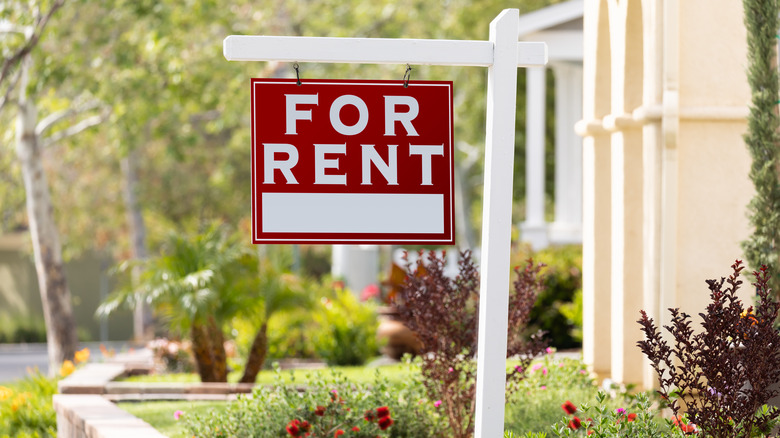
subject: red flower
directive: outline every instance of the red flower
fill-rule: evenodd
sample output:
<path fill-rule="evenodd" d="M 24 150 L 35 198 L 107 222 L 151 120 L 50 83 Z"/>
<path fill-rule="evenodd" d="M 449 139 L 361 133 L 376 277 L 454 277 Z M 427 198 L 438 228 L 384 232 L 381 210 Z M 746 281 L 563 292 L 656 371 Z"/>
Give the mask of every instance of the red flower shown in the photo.
<path fill-rule="evenodd" d="M 336 430 L 334 434 L 334 438 L 336 438 L 340 436 L 345 434 L 344 430 L 339 429 L 337 430 Z"/>
<path fill-rule="evenodd" d="M 302 432 L 307 432 L 311 430 L 311 426 L 309 422 L 308 421 L 304 421 L 300 423 L 300 428 Z"/>
<path fill-rule="evenodd" d="M 387 406 L 383 406 L 376 409 L 377 415 L 379 419 L 386 417 L 390 415 L 389 409 Z"/>
<path fill-rule="evenodd" d="M 582 426 L 581 421 L 578 417 L 575 416 L 569 423 L 568 425 L 569 427 L 570 428 L 574 430 L 578 429 Z"/>
<path fill-rule="evenodd" d="M 379 419 L 378 424 L 381 430 L 385 430 L 390 427 L 393 423 L 392 417 L 386 416 Z"/>
<path fill-rule="evenodd" d="M 373 422 L 375 419 L 374 411 L 372 410 L 367 410 L 365 414 L 364 419 L 368 422 Z"/>
<path fill-rule="evenodd" d="M 696 429 L 695 425 L 691 424 L 685 424 L 680 416 L 679 415 L 674 417 L 673 417 L 672 421 L 674 425 L 678 426 L 685 434 L 692 434 L 696 433 Z"/>
<path fill-rule="evenodd" d="M 315 410 L 314 413 L 315 415 L 320 416 L 324 416 L 326 407 L 319 405 L 318 405 Z"/>
<path fill-rule="evenodd" d="M 286 430 L 288 433 L 294 437 L 298 437 L 299 436 L 301 432 L 299 428 L 300 421 L 296 419 L 294 419 L 287 425 Z"/>
<path fill-rule="evenodd" d="M 627 421 L 630 422 L 634 421 L 636 419 L 637 415 L 636 413 L 629 413 L 627 417 Z"/>
<path fill-rule="evenodd" d="M 570 415 L 574 414 L 577 410 L 576 406 L 570 401 L 568 399 L 566 402 L 561 405 L 562 409 L 568 414 Z"/>
<path fill-rule="evenodd" d="M 357 426 L 353 426 L 351 430 L 355 432 L 361 431 L 359 430 L 361 429 Z"/>

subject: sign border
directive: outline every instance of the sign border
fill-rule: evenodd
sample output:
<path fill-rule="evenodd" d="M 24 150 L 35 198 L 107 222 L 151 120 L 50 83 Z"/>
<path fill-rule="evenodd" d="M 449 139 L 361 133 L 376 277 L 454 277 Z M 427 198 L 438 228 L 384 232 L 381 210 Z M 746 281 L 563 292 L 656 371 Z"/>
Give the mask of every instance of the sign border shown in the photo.
<path fill-rule="evenodd" d="M 448 88 L 449 130 L 449 161 L 448 165 L 449 175 L 449 224 L 445 217 L 444 232 L 434 235 L 443 237 L 425 238 L 432 233 L 419 233 L 420 238 L 408 238 L 416 233 L 276 233 L 287 235 L 294 234 L 296 237 L 258 237 L 258 196 L 261 192 L 256 189 L 257 182 L 255 160 L 257 126 L 255 122 L 256 95 L 255 84 L 296 84 L 298 79 L 278 78 L 252 78 L 250 82 L 251 88 L 251 199 L 252 244 L 376 244 L 399 245 L 455 245 L 455 221 L 454 140 L 453 81 L 406 81 L 406 87 L 439 86 Z M 314 85 L 348 85 L 352 86 L 381 85 L 395 85 L 404 86 L 404 80 L 338 79 L 304 79 L 299 86 Z M 316 237 L 325 234 L 329 237 Z M 404 237 L 392 237 L 398 235 Z"/>

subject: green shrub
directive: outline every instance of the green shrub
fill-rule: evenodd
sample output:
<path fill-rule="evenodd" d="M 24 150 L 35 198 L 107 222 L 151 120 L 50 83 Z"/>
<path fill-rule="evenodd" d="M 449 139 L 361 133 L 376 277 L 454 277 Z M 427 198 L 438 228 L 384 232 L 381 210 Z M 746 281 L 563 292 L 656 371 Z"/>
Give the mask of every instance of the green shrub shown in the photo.
<path fill-rule="evenodd" d="M 575 348 L 581 346 L 582 338 L 582 314 L 581 299 L 582 277 L 582 250 L 581 245 L 570 245 L 547 248 L 534 253 L 526 246 L 521 246 L 515 249 L 511 256 L 511 262 L 513 266 L 524 266 L 527 259 L 533 258 L 534 262 L 541 262 L 547 266 L 541 271 L 545 279 L 545 288 L 541 291 L 531 312 L 530 321 L 530 328 L 544 330 L 550 344 L 560 349 Z"/>
<path fill-rule="evenodd" d="M 331 271 L 331 245 L 299 245 L 300 263 L 300 270 L 299 274 L 319 280 L 328 276 Z"/>
<path fill-rule="evenodd" d="M 0 343 L 39 343 L 46 342 L 46 330 L 44 321 L 41 319 L 27 317 L 23 318 L 3 318 L 2 325 L 0 325 Z"/>
<path fill-rule="evenodd" d="M 57 380 L 46 377 L 37 370 L 29 372 L 27 377 L 9 386 L 0 386 L 0 437 L 22 437 L 39 438 L 56 436 L 56 416 L 52 403 L 52 397 L 57 391 Z"/>
<path fill-rule="evenodd" d="M 424 389 L 418 379 L 395 385 L 391 385 L 377 373 L 376 381 L 371 385 L 351 383 L 340 374 L 334 373 L 326 377 L 320 375 L 311 379 L 305 391 L 301 391 L 293 384 L 285 384 L 277 369 L 277 383 L 271 387 L 259 387 L 249 396 L 241 396 L 237 402 L 228 403 L 225 410 L 213 410 L 205 414 L 183 415 L 184 426 L 190 434 L 201 438 L 231 436 L 283 437 L 295 435 L 288 431 L 306 428 L 311 437 L 334 436 L 335 430 L 345 430 L 344 438 L 361 436 L 370 431 L 372 437 L 377 436 L 391 438 L 417 438 L 438 437 L 440 418 L 433 403 L 424 398 Z M 384 430 L 377 427 L 377 408 L 386 407 L 392 419 L 392 424 Z M 371 412 L 375 417 L 373 422 L 366 422 L 365 417 Z M 356 425 L 361 430 L 352 431 Z"/>
<path fill-rule="evenodd" d="M 378 354 L 378 347 L 376 337 L 378 322 L 375 309 L 372 305 L 360 302 L 350 291 L 343 289 L 333 291 L 330 295 L 321 297 L 319 308 L 314 311 L 313 317 L 318 326 L 313 334 L 313 342 L 318 355 L 330 365 L 361 365 Z"/>
<path fill-rule="evenodd" d="M 271 317 L 268 324 L 268 354 L 267 359 L 280 359 L 289 358 L 312 359 L 317 357 L 317 352 L 311 335 L 317 330 L 317 326 L 313 319 L 310 311 L 300 310 L 279 312 Z"/>

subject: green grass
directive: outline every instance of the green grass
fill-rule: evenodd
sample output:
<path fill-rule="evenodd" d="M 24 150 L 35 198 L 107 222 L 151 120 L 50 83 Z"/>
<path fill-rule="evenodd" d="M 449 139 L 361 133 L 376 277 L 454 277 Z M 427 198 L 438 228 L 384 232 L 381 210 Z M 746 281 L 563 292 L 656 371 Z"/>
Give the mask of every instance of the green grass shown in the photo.
<path fill-rule="evenodd" d="M 348 367 L 331 367 L 313 370 L 307 369 L 284 370 L 279 373 L 285 383 L 305 384 L 311 379 L 318 374 L 336 372 L 341 374 L 351 381 L 358 383 L 374 383 L 377 370 L 392 383 L 399 383 L 405 381 L 411 377 L 412 370 L 407 364 L 396 364 L 377 367 L 354 366 Z M 134 376 L 123 379 L 124 382 L 150 383 L 170 382 L 175 383 L 190 383 L 199 382 L 199 376 L 194 373 L 181 373 L 177 374 L 144 375 Z M 264 370 L 259 373 L 255 383 L 266 385 L 276 383 L 277 373 L 273 370 Z M 231 372 L 228 377 L 228 382 L 237 382 L 241 376 L 239 372 Z"/>
<path fill-rule="evenodd" d="M 116 404 L 121 408 L 135 416 L 145 421 L 151 425 L 161 433 L 171 438 L 183 438 L 187 437 L 186 431 L 181 427 L 181 423 L 174 418 L 174 413 L 178 410 L 183 411 L 187 415 L 206 413 L 211 409 L 219 409 L 223 407 L 226 402 L 206 401 L 155 401 L 153 402 L 123 402 Z"/>

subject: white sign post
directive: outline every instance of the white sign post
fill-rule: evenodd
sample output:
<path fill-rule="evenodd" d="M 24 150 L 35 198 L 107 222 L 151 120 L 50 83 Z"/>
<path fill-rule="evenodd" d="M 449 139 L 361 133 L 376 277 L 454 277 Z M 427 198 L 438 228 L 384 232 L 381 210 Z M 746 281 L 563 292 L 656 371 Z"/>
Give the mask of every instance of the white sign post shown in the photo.
<path fill-rule="evenodd" d="M 259 36 L 228 36 L 223 43 L 224 57 L 231 61 L 267 61 L 474 66 L 488 67 L 487 114 L 481 268 L 475 432 L 477 438 L 502 438 L 504 431 L 505 386 L 509 286 L 512 188 L 517 67 L 542 67 L 548 62 L 545 43 L 518 42 L 519 14 L 518 9 L 505 9 L 491 22 L 489 41 L 291 37 Z"/>

